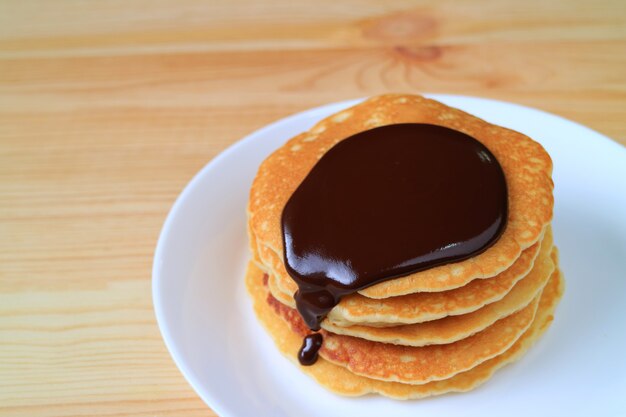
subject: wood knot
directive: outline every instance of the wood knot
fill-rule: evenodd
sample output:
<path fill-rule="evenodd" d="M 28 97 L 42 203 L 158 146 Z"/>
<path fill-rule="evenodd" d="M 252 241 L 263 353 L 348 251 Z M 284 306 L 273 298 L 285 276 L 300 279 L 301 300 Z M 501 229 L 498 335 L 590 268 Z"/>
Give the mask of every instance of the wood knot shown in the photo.
<path fill-rule="evenodd" d="M 391 41 L 397 43 L 401 43 L 422 38 L 433 36 L 437 27 L 437 21 L 432 17 L 416 12 L 401 12 L 381 17 L 367 20 L 362 23 L 362 32 L 364 37 L 384 41 Z"/>

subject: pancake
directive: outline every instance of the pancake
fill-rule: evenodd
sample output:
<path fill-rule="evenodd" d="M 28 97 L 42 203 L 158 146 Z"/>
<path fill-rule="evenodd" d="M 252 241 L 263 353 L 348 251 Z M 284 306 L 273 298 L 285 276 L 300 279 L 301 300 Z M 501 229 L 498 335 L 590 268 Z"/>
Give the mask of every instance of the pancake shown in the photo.
<path fill-rule="evenodd" d="M 479 333 L 451 344 L 417 347 L 380 343 L 354 337 L 338 335 L 322 330 L 324 341 L 319 353 L 321 357 L 331 362 L 345 367 L 355 374 L 378 380 L 400 382 L 407 384 L 422 384 L 432 381 L 446 379 L 461 372 L 468 370 L 489 359 L 502 353 L 513 345 L 516 340 L 525 332 L 532 322 L 538 305 L 539 296 L 532 303 L 520 311 L 498 321 Z M 288 322 L 293 331 L 300 336 L 305 336 L 310 332 L 296 311 L 283 305 L 268 294 L 268 302 L 283 319 Z"/>
<path fill-rule="evenodd" d="M 493 278 L 473 281 L 463 287 L 452 290 L 435 293 L 429 292 L 412 294 L 380 300 L 368 298 L 357 294 L 347 296 L 328 313 L 327 319 L 339 326 L 351 326 L 357 324 L 362 324 L 372 327 L 386 327 L 393 325 L 421 323 L 446 317 L 468 314 L 486 305 L 500 300 L 521 280 L 528 275 L 528 271 L 521 270 L 521 267 L 530 264 L 531 272 L 545 278 L 549 277 L 554 267 L 550 257 L 552 245 L 552 234 L 549 228 L 539 247 L 539 254 L 536 261 L 526 260 L 517 264 Z M 289 307 L 295 308 L 294 298 L 280 294 L 274 297 Z M 273 296 L 280 291 L 273 281 L 274 276 L 269 276 L 269 285 Z M 525 251 L 521 256 L 533 257 L 532 252 Z"/>
<path fill-rule="evenodd" d="M 372 298 L 384 298 L 428 291 L 443 291 L 461 287 L 475 279 L 492 277 L 511 267 L 521 254 L 539 240 L 544 229 L 551 219 L 553 203 L 551 174 L 552 164 L 549 156 L 540 145 L 520 133 L 491 124 L 461 111 L 419 96 L 403 95 L 385 95 L 375 97 L 323 120 L 308 131 L 290 140 L 262 163 L 252 185 L 248 209 L 250 230 L 259 246 L 268 247 L 283 260 L 283 247 L 280 221 L 284 206 L 296 188 L 323 154 L 339 141 L 361 131 L 378 126 L 397 123 L 427 123 L 448 127 L 467 134 L 481 142 L 496 156 L 505 174 L 509 197 L 509 211 L 506 228 L 498 241 L 481 254 L 467 260 L 443 265 L 378 284 L 359 291 L 363 295 Z"/>
<path fill-rule="evenodd" d="M 416 324 L 388 327 L 373 327 L 361 325 L 356 325 L 344 327 L 327 320 L 322 322 L 322 328 L 330 332 L 337 334 L 357 337 L 371 341 L 409 346 L 420 346 L 452 343 L 470 336 L 488 327 L 500 319 L 508 316 L 520 310 L 530 304 L 534 298 L 538 296 L 552 276 L 558 273 L 553 267 L 553 272 L 549 274 L 538 273 L 536 269 L 515 285 L 513 289 L 501 300 L 486 306 L 474 312 L 457 316 L 450 316 L 442 319 Z M 555 267 L 558 261 L 557 250 L 553 247 L 551 255 L 552 262 Z"/>
<path fill-rule="evenodd" d="M 557 271 L 542 292 L 535 318 L 528 330 L 505 352 L 486 361 L 470 370 L 458 374 L 448 379 L 430 382 L 420 385 L 414 385 L 376 380 L 354 374 L 346 368 L 332 363 L 322 358 L 313 366 L 299 366 L 295 355 L 301 343 L 301 337 L 293 332 L 285 321 L 279 319 L 272 308 L 266 301 L 268 294 L 266 287 L 263 283 L 263 272 L 250 262 L 246 275 L 246 287 L 252 299 L 255 313 L 274 341 L 280 352 L 293 362 L 305 373 L 314 378 L 319 384 L 340 395 L 357 396 L 374 393 L 397 399 L 414 399 L 454 392 L 468 391 L 485 382 L 501 367 L 520 358 L 549 326 L 553 319 L 553 313 L 563 292 L 564 287 L 561 274 Z"/>

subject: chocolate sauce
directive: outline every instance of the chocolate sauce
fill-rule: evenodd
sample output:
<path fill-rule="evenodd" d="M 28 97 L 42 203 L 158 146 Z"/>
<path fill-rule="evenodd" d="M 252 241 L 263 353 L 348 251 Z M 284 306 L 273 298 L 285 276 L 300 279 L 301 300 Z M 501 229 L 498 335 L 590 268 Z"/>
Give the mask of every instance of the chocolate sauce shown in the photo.
<path fill-rule="evenodd" d="M 308 334 L 304 339 L 298 354 L 298 359 L 301 364 L 305 366 L 309 366 L 314 364 L 318 358 L 318 352 L 322 345 L 323 340 L 323 336 L 319 333 Z"/>
<path fill-rule="evenodd" d="M 484 251 L 497 241 L 506 226 L 508 207 L 508 193 L 503 171 L 495 157 L 483 144 L 464 133 L 440 126 L 425 124 L 396 124 L 376 128 L 356 134 L 338 143 L 321 158 L 289 199 L 282 213 L 282 228 L 286 269 L 299 288 L 294 297 L 299 312 L 309 329 L 318 330 L 324 317 L 344 296 L 381 282 L 444 264 L 464 260 Z"/>

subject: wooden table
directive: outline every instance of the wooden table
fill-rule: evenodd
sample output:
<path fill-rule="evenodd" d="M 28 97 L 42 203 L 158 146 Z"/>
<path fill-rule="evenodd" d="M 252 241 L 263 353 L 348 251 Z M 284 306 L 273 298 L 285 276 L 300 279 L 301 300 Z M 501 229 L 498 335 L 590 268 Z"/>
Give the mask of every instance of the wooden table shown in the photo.
<path fill-rule="evenodd" d="M 154 317 L 150 293 L 151 261 L 160 227 L 174 199 L 196 171 L 234 141 L 273 120 L 310 107 L 334 101 L 387 92 L 443 92 L 489 97 L 530 105 L 571 118 L 626 144 L 626 4 L 621 0 L 587 1 L 362 1 L 205 1 L 70 1 L 0 1 L 0 416 L 214 416 L 186 383 L 164 347 Z"/>

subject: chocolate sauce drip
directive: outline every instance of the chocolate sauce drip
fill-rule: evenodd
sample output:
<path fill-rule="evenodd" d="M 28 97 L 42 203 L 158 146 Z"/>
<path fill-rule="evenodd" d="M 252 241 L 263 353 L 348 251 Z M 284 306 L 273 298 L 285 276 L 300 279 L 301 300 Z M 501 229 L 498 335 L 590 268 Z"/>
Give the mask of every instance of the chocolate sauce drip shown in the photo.
<path fill-rule="evenodd" d="M 323 336 L 319 333 L 314 333 L 308 335 L 304 338 L 302 346 L 298 354 L 298 359 L 300 363 L 305 366 L 309 366 L 314 364 L 318 358 L 318 352 L 322 345 L 323 340 Z"/>
<path fill-rule="evenodd" d="M 483 144 L 464 133 L 440 126 L 425 124 L 396 124 L 376 128 L 356 134 L 338 143 L 321 158 L 289 199 L 282 213 L 285 267 L 300 289 L 295 294 L 297 308 L 309 329 L 318 330 L 324 317 L 344 296 L 381 282 L 444 264 L 464 260 L 483 252 L 497 241 L 506 226 L 508 207 L 507 185 L 502 169 L 495 157 Z"/>

